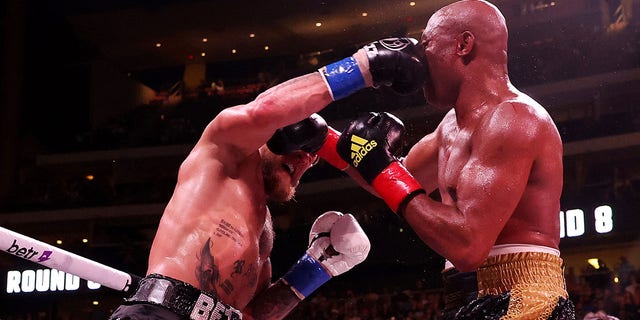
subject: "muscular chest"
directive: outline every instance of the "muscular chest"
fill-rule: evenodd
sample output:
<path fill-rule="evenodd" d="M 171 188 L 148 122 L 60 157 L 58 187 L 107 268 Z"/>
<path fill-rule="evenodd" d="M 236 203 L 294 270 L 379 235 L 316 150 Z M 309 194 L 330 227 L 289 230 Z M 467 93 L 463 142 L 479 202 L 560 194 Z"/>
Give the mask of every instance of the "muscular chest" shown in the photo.
<path fill-rule="evenodd" d="M 471 142 L 472 131 L 460 129 L 455 126 L 452 126 L 444 131 L 441 140 L 438 157 L 439 157 L 438 176 L 441 193 L 445 193 L 455 200 L 458 181 L 463 170 L 469 161 L 472 147 Z"/>

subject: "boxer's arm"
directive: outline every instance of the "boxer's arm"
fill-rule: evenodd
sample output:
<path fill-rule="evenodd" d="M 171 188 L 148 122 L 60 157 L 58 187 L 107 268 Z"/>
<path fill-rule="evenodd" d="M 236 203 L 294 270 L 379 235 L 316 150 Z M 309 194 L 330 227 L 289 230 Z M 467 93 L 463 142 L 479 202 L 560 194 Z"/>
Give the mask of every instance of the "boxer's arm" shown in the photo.
<path fill-rule="evenodd" d="M 324 76 L 319 72 L 312 72 L 289 80 L 270 88 L 259 95 L 251 102 L 222 110 L 205 129 L 200 140 L 204 143 L 213 142 L 233 146 L 242 156 L 253 152 L 270 138 L 277 129 L 302 120 L 321 110 L 334 100 L 332 94 Z M 357 62 L 357 68 L 363 79 L 363 88 L 373 85 L 369 71 L 368 59 L 364 50 L 360 49 L 352 57 Z"/>
<path fill-rule="evenodd" d="M 199 143 L 212 143 L 223 146 L 227 146 L 237 152 L 238 156 L 245 156 L 254 152 L 272 136 L 277 129 L 302 120 L 321 110 L 332 101 L 330 94 L 320 75 L 316 72 L 292 79 L 273 87 L 262 93 L 254 100 L 246 104 L 223 109 L 204 131 Z"/>
<path fill-rule="evenodd" d="M 348 271 L 366 259 L 370 249 L 370 241 L 354 217 L 350 214 L 345 214 L 335 211 L 328 211 L 318 217 L 312 226 L 309 236 L 309 246 L 305 253 L 290 269 L 285 275 L 266 290 L 256 295 L 244 311 L 254 319 L 280 319 L 284 317 L 302 300 L 330 279 Z"/>
<path fill-rule="evenodd" d="M 269 258 L 263 267 L 263 271 L 260 275 L 259 283 L 255 296 L 243 311 L 243 319 L 282 319 L 287 315 L 298 305 L 301 300 L 291 291 L 290 287 L 281 280 L 271 284 L 271 263 Z"/>
<path fill-rule="evenodd" d="M 269 288 L 257 294 L 243 312 L 243 319 L 282 319 L 288 315 L 299 303 L 301 301 L 286 283 L 285 283 L 280 279 L 269 286 Z"/>
<path fill-rule="evenodd" d="M 377 41 L 367 45 L 350 57 L 335 62 L 321 68 L 316 72 L 291 79 L 269 89 L 247 104 L 225 109 L 212 122 L 204 131 L 201 141 L 211 141 L 233 146 L 242 154 L 250 154 L 270 137 L 276 129 L 302 120 L 319 111 L 335 100 L 346 97 L 364 88 L 372 86 L 388 86 L 402 93 L 406 93 L 421 89 L 424 79 L 428 76 L 422 53 L 415 39 L 405 38 L 396 38 Z"/>
<path fill-rule="evenodd" d="M 243 319 L 282 319 L 286 316 L 298 305 L 301 300 L 291 291 L 290 287 L 280 280 L 271 284 L 272 274 L 272 267 L 270 258 L 267 258 L 259 277 L 255 295 L 243 311 Z"/>

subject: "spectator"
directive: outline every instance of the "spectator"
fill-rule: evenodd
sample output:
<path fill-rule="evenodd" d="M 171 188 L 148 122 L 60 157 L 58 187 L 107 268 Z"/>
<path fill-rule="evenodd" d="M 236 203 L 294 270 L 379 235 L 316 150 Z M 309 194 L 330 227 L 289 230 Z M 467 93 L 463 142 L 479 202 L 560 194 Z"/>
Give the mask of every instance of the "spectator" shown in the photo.
<path fill-rule="evenodd" d="M 640 283 L 638 282 L 639 276 L 637 271 L 632 273 L 630 277 L 630 283 L 625 287 L 624 294 L 625 296 L 624 301 L 624 310 L 628 315 L 630 319 L 640 319 Z"/>

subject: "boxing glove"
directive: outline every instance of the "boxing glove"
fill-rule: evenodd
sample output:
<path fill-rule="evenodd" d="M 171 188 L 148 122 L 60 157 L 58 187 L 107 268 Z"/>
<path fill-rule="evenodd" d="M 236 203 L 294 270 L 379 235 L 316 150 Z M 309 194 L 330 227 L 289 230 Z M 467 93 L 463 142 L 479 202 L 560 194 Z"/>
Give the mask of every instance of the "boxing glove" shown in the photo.
<path fill-rule="evenodd" d="M 363 48 L 366 53 L 374 87 L 388 86 L 399 94 L 410 94 L 420 89 L 428 75 L 428 69 L 426 61 L 417 40 L 412 38 L 387 38 L 367 44 Z M 355 57 L 351 56 L 323 67 L 319 71 L 328 87 L 334 101 L 348 96 L 361 89 L 365 88 L 366 84 Z"/>
<path fill-rule="evenodd" d="M 368 182 L 393 211 L 398 213 L 401 206 L 410 196 L 425 192 L 417 181 L 396 158 L 401 151 L 405 129 L 401 120 L 389 113 L 380 113 L 370 112 L 353 120 L 345 129 L 338 140 L 336 148 L 340 157 L 357 170 L 364 180 Z"/>
<path fill-rule="evenodd" d="M 305 253 L 282 278 L 292 289 L 300 299 L 304 299 L 328 280 L 349 270 L 366 259 L 370 250 L 370 241 L 355 218 L 350 214 L 345 214 L 335 211 L 328 211 L 318 217 L 311 228 L 309 236 L 309 246 Z"/>
<path fill-rule="evenodd" d="M 271 152 L 280 155 L 285 155 L 300 150 L 310 153 L 315 153 L 324 145 L 328 131 L 328 126 L 325 120 L 319 115 L 314 113 L 310 117 L 296 123 L 277 129 L 270 139 L 267 142 L 267 146 Z"/>
<path fill-rule="evenodd" d="M 421 50 L 417 40 L 412 38 L 389 38 L 376 41 L 364 46 L 369 62 L 369 69 L 374 83 L 374 87 L 389 86 L 397 93 L 402 94 L 411 94 L 421 88 L 428 74 L 426 59 L 422 58 L 424 55 Z"/>
<path fill-rule="evenodd" d="M 280 155 L 288 154 L 297 150 L 301 150 L 310 153 L 317 153 L 318 156 L 326 161 L 333 166 L 341 170 L 345 170 L 349 165 L 336 153 L 336 144 L 339 137 L 340 133 L 327 125 L 326 121 L 319 115 L 314 113 L 308 118 L 301 121 L 282 128 L 277 129 L 270 139 L 267 142 L 267 146 L 271 152 Z"/>

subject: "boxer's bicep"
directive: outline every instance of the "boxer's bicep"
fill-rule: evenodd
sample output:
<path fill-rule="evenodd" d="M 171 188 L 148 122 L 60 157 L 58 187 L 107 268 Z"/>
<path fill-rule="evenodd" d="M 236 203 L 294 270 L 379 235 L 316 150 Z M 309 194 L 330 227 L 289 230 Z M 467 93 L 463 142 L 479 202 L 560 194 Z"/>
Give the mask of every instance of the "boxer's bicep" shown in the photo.
<path fill-rule="evenodd" d="M 214 145 L 221 150 L 232 154 L 235 153 L 242 157 L 253 152 L 263 144 L 272 135 L 276 128 L 271 128 L 262 124 L 259 120 L 254 119 L 255 115 L 252 110 L 257 108 L 253 101 L 245 105 L 240 105 L 224 109 L 205 128 L 199 141 L 197 146 L 203 146 L 205 150 L 214 150 L 209 147 Z"/>
<path fill-rule="evenodd" d="M 321 77 L 318 73 L 311 73 L 287 81 L 271 88 L 262 93 L 249 103 L 224 109 L 216 117 L 205 129 L 199 143 L 214 143 L 221 146 L 226 145 L 238 150 L 240 154 L 248 154 L 253 152 L 267 141 L 277 129 L 302 120 L 326 107 L 332 100 L 327 88 Z"/>

